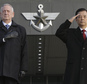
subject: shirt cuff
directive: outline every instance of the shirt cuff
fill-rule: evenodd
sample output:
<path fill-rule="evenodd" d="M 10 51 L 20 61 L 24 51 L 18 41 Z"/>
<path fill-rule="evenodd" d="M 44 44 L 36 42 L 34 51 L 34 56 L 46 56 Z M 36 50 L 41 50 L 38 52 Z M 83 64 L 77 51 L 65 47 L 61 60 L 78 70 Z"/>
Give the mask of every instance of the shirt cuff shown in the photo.
<path fill-rule="evenodd" d="M 6 38 L 3 38 L 3 42 L 6 42 L 5 39 Z"/>

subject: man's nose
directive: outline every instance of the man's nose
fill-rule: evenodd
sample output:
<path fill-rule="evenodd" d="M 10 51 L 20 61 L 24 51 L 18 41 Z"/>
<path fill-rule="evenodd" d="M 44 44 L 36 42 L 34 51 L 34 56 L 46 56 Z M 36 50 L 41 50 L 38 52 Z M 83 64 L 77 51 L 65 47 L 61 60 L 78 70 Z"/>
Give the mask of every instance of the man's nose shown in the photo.
<path fill-rule="evenodd" d="M 6 14 L 9 12 L 5 11 L 5 15 Z"/>
<path fill-rule="evenodd" d="M 81 17 L 81 19 L 84 19 L 86 17 Z"/>

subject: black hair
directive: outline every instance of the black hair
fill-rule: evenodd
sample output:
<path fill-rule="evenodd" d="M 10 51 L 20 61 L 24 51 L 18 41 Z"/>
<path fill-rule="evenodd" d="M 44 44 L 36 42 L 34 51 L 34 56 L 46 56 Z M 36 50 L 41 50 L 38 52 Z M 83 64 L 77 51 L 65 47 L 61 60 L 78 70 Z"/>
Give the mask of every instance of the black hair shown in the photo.
<path fill-rule="evenodd" d="M 76 11 L 75 15 L 76 15 L 81 11 L 86 11 L 87 13 L 87 10 L 84 8 L 80 8 Z"/>

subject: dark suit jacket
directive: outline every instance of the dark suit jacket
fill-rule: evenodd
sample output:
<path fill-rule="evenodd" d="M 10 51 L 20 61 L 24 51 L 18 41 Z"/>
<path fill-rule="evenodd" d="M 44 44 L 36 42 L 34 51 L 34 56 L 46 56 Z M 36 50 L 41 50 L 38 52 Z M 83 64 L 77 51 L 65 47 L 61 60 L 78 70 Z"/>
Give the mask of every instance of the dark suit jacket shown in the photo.
<path fill-rule="evenodd" d="M 87 82 L 87 39 L 84 41 L 81 30 L 78 28 L 80 27 L 76 28 L 69 28 L 71 24 L 67 19 L 63 24 L 61 24 L 56 33 L 56 36 L 60 38 L 65 44 L 66 42 L 67 51 L 68 57 L 67 55 L 66 67 L 64 79 L 64 83 L 62 84 L 86 84 Z"/>
<path fill-rule="evenodd" d="M 26 71 L 27 69 L 27 53 L 26 38 L 26 33 L 25 28 L 17 24 L 13 21 L 12 20 L 12 24 L 11 26 L 7 31 L 6 27 L 2 24 L 2 20 L 0 23 L 0 76 L 4 76 L 11 77 L 17 80 L 18 82 L 18 79 L 20 71 Z M 12 32 L 10 31 L 14 31 L 18 32 L 18 36 L 16 38 L 12 38 L 5 41 L 7 42 L 3 42 L 2 39 L 8 32 Z"/>

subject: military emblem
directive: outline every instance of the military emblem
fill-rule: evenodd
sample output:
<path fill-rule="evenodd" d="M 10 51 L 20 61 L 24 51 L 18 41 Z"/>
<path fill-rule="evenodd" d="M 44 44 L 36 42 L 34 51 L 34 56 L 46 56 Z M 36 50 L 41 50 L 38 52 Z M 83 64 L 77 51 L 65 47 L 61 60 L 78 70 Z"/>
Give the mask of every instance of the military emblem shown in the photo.
<path fill-rule="evenodd" d="M 30 25 L 35 29 L 41 32 L 46 30 L 47 29 L 51 26 L 52 26 L 52 20 L 55 20 L 56 18 L 60 13 L 59 12 L 55 13 L 44 13 L 43 6 L 44 5 L 40 4 L 38 6 L 39 11 L 38 9 L 37 13 L 22 13 L 23 16 L 28 20 L 30 20 Z"/>

